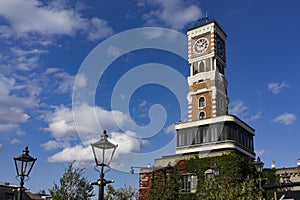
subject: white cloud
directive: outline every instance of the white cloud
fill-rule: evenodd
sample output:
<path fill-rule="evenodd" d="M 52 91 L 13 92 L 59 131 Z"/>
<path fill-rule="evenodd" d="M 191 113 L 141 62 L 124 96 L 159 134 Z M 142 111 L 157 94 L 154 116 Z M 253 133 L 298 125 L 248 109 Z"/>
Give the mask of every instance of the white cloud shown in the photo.
<path fill-rule="evenodd" d="M 241 115 L 244 116 L 247 109 L 248 109 L 247 106 L 245 106 L 243 102 L 239 100 L 238 101 L 232 102 L 230 107 L 229 108 L 231 114 L 239 116 L 237 115 Z"/>
<path fill-rule="evenodd" d="M 289 86 L 286 82 L 278 83 L 272 82 L 274 83 L 270 83 L 268 84 L 268 88 L 273 94 L 277 94 L 281 93 L 284 88 L 289 87 Z"/>
<path fill-rule="evenodd" d="M 281 115 L 280 115 L 274 118 L 273 121 L 273 122 L 278 123 L 280 123 L 286 125 L 290 125 L 294 123 L 295 123 L 295 122 L 297 118 L 295 114 L 290 113 L 286 113 Z"/>
<path fill-rule="evenodd" d="M 60 93 L 70 92 L 72 89 L 74 84 L 75 78 L 75 76 L 73 76 L 65 72 L 62 72 L 55 74 L 55 77 L 60 79 L 61 81 L 58 86 L 58 88 L 57 88 Z"/>
<path fill-rule="evenodd" d="M 47 68 L 45 72 L 43 73 L 46 75 L 48 75 L 59 72 L 62 70 L 59 68 Z"/>
<path fill-rule="evenodd" d="M 65 148 L 69 146 L 67 143 L 61 142 L 55 140 L 51 140 L 46 142 L 42 144 L 41 143 L 41 147 L 43 147 L 46 151 L 54 149 L 63 148 Z"/>
<path fill-rule="evenodd" d="M 264 155 L 265 151 L 266 150 L 260 150 L 255 152 L 257 156 L 261 156 L 260 157 Z"/>
<path fill-rule="evenodd" d="M 145 108 L 148 103 L 146 100 L 140 100 L 139 105 L 140 110 L 141 109 Z"/>
<path fill-rule="evenodd" d="M 10 50 L 12 53 L 14 58 L 12 64 L 16 66 L 15 67 L 23 71 L 29 71 L 35 68 L 39 65 L 38 60 L 39 62 L 39 55 L 42 54 L 48 53 L 48 51 L 39 49 L 26 50 L 16 47 L 11 47 Z"/>
<path fill-rule="evenodd" d="M 22 141 L 16 138 L 13 139 L 9 142 L 12 144 L 20 144 L 21 142 Z"/>
<path fill-rule="evenodd" d="M 135 136 L 136 134 L 132 132 L 128 131 L 124 132 L 126 133 L 111 132 L 109 139 L 112 143 L 117 144 L 118 144 L 117 151 L 115 152 L 114 159 L 115 165 L 119 165 L 122 164 L 122 159 L 126 157 L 126 155 L 131 153 L 134 152 L 139 152 L 141 149 L 143 145 L 147 144 L 147 142 L 143 140 L 136 137 Z M 74 160 L 75 160 L 82 163 L 93 161 L 93 153 L 92 155 L 90 144 L 89 146 L 89 142 L 86 146 L 80 145 L 70 146 L 65 148 L 59 152 L 48 158 L 49 163 L 50 162 L 70 162 Z M 52 141 L 51 143 L 55 146 L 56 144 Z M 46 146 L 51 146 L 50 143 Z M 44 147 L 47 145 L 42 146 Z M 95 141 L 97 140 L 92 140 Z"/>
<path fill-rule="evenodd" d="M 159 29 L 148 29 L 147 31 L 143 31 L 143 33 L 147 39 L 155 39 L 159 38 L 163 36 L 165 37 L 167 35 L 165 35 L 163 30 Z"/>
<path fill-rule="evenodd" d="M 176 125 L 172 124 L 170 125 L 163 130 L 168 134 L 172 133 L 176 133 L 175 126 Z"/>
<path fill-rule="evenodd" d="M 75 83 L 75 87 L 84 88 L 87 86 L 88 81 L 86 77 L 84 76 L 86 75 L 81 74 L 77 74 L 76 77 Z"/>
<path fill-rule="evenodd" d="M 15 94 L 13 94 L 13 92 L 19 89 L 14 78 L 9 78 L 1 74 L 0 75 L 0 97 L 1 95 L 0 102 L 0 130 L 5 132 L 9 132 L 13 130 L 15 131 L 18 130 L 19 124 L 27 122 L 30 117 L 30 115 L 26 112 L 30 109 L 36 106 L 35 102 L 32 98 L 28 97 L 20 97 Z"/>
<path fill-rule="evenodd" d="M 25 71 L 29 71 L 38 66 L 38 57 L 35 56 L 29 57 L 22 56 L 16 59 L 16 67 L 21 70 Z"/>
<path fill-rule="evenodd" d="M 99 125 L 101 125 L 101 128 L 110 131 L 115 131 L 119 129 L 118 124 L 124 125 L 125 124 L 130 124 L 131 120 L 129 116 L 118 111 L 112 111 L 110 112 L 105 110 L 100 107 L 93 107 L 85 104 L 80 106 L 73 108 L 73 110 L 64 106 L 56 107 L 54 111 L 48 114 L 44 119 L 49 123 L 47 128 L 44 130 L 51 132 L 52 136 L 56 139 L 60 141 L 67 141 L 71 140 L 76 139 L 77 135 L 77 131 L 79 132 L 82 140 L 84 140 L 83 142 L 89 141 L 95 137 L 100 135 L 99 131 Z M 76 116 L 76 125 L 75 123 L 73 115 L 73 111 Z"/>
<path fill-rule="evenodd" d="M 76 29 L 80 28 L 80 24 L 85 23 L 85 19 L 82 19 L 80 15 L 72 10 L 63 10 L 55 8 L 49 6 L 47 7 L 37 0 L 30 0 L 26 1 L 20 0 L 12 0 L 10 1 L 2 1 L 0 10 L 0 14 L 9 21 L 12 28 L 16 33 L 20 36 L 29 32 L 37 32 L 43 34 L 63 34 L 72 35 Z"/>
<path fill-rule="evenodd" d="M 10 92 L 10 90 L 12 90 L 14 88 L 15 84 L 15 80 L 12 78 L 7 77 L 1 74 L 0 75 L 0 95 L 1 97 L 6 96 L 8 96 Z"/>
<path fill-rule="evenodd" d="M 87 85 L 87 81 L 85 77 L 82 75 L 77 75 L 77 77 L 66 72 L 61 68 L 48 68 L 42 75 L 41 79 L 43 79 L 42 82 L 47 88 L 53 91 L 60 93 L 70 93 L 74 87 L 74 83 L 75 83 L 77 87 L 84 87 Z M 50 81 L 51 83 L 51 88 L 49 85 Z M 75 77 L 76 79 L 76 84 L 75 81 Z"/>
<path fill-rule="evenodd" d="M 61 107 L 56 107 L 54 112 L 52 113 L 48 113 L 48 116 L 44 119 L 49 123 L 47 128 L 45 128 L 45 130 L 51 132 L 53 137 L 57 139 L 57 140 L 61 140 L 62 138 L 66 140 L 69 140 L 77 136 L 76 131 L 75 125 L 73 117 L 72 111 L 64 106 L 59 106 Z"/>
<path fill-rule="evenodd" d="M 79 13 L 80 9 L 69 6 L 67 2 L 59 1 L 60 3 L 53 2 L 48 4 L 38 0 L 29 0 L 25 1 L 21 0 L 11 0 L 9 1 L 1 1 L 0 16 L 6 19 L 9 25 L 7 26 L 2 26 L 0 30 L 0 35 L 8 37 L 13 33 L 18 37 L 26 37 L 30 33 L 37 33 L 44 36 L 59 35 L 74 35 L 79 32 L 85 33 L 90 41 L 98 40 L 106 37 L 112 34 L 112 28 L 108 26 L 107 21 L 97 18 L 88 19 L 83 17 L 81 13 Z"/>
<path fill-rule="evenodd" d="M 144 19 L 146 20 L 146 24 L 149 25 L 156 25 L 161 24 L 166 25 L 174 29 L 182 29 L 186 24 L 198 19 L 201 17 L 201 10 L 197 5 L 188 3 L 186 1 L 178 0 L 157 0 L 151 1 L 153 0 L 143 1 L 145 0 L 141 1 L 138 1 L 138 5 L 141 6 L 149 6 L 153 8 L 151 11 L 144 15 Z"/>
<path fill-rule="evenodd" d="M 148 144 L 143 140 L 141 139 L 136 136 L 136 133 L 129 131 L 127 131 L 123 133 L 113 132 L 111 133 L 111 137 L 109 138 L 114 144 L 118 144 L 118 148 L 124 153 L 136 152 L 140 152 L 143 145 Z"/>
<path fill-rule="evenodd" d="M 229 113 L 245 119 L 247 121 L 255 121 L 261 118 L 261 112 L 257 112 L 256 114 L 252 115 L 251 116 L 248 112 L 248 108 L 244 103 L 243 101 L 239 100 L 235 101 L 233 101 L 229 106 Z"/>
<path fill-rule="evenodd" d="M 11 47 L 10 49 L 12 53 L 14 53 L 16 56 L 21 57 L 19 56 L 24 56 L 33 54 L 34 55 L 38 55 L 48 53 L 48 51 L 47 50 L 35 49 L 37 48 L 30 50 L 28 50 L 26 51 L 20 48 L 15 47 Z"/>
<path fill-rule="evenodd" d="M 14 132 L 19 130 L 19 124 L 15 124 L 9 123 L 11 124 L 0 124 L 0 131 L 3 132 Z"/>
<path fill-rule="evenodd" d="M 91 147 L 84 147 L 80 145 L 75 145 L 77 146 L 69 147 L 65 148 L 61 151 L 48 158 L 48 162 L 71 162 L 75 160 L 81 162 L 87 161 L 91 161 L 93 160 L 92 151 L 91 153 L 88 149 Z"/>
<path fill-rule="evenodd" d="M 256 113 L 255 115 L 251 116 L 246 120 L 250 121 L 255 121 L 261 118 L 262 116 L 261 117 L 261 112 Z"/>
<path fill-rule="evenodd" d="M 107 50 L 107 53 L 113 57 L 114 58 L 116 58 L 120 56 L 124 52 L 121 48 L 110 45 Z"/>
<path fill-rule="evenodd" d="M 92 41 L 96 41 L 107 37 L 113 34 L 113 32 L 112 28 L 108 26 L 108 23 L 104 20 L 97 18 L 92 18 L 88 26 L 89 28 L 85 29 L 88 31 L 88 39 Z"/>
<path fill-rule="evenodd" d="M 74 160 L 81 162 L 88 162 L 92 161 L 92 154 L 90 151 L 90 143 L 100 139 L 100 130 L 98 123 L 105 124 L 105 127 L 100 127 L 109 131 L 108 132 L 110 141 L 119 145 L 115 157 L 117 165 L 121 164 L 121 160 L 131 153 L 141 152 L 143 145 L 148 145 L 146 141 L 138 137 L 136 133 L 128 130 L 123 132 L 119 132 L 119 127 L 115 121 L 117 120 L 119 124 L 131 123 L 129 116 L 118 111 L 106 111 L 99 107 L 94 107 L 87 105 L 82 105 L 75 108 L 76 122 L 76 127 L 74 120 L 72 110 L 63 106 L 58 107 L 51 113 L 50 113 L 44 118 L 49 124 L 45 130 L 49 131 L 55 139 L 48 141 L 41 145 L 45 150 L 49 150 L 62 148 L 62 150 L 53 155 L 48 158 L 48 162 L 70 162 Z M 82 144 L 78 145 L 71 145 L 72 136 L 76 135 L 78 130 Z M 94 119 L 95 115 L 98 119 L 98 121 Z"/>

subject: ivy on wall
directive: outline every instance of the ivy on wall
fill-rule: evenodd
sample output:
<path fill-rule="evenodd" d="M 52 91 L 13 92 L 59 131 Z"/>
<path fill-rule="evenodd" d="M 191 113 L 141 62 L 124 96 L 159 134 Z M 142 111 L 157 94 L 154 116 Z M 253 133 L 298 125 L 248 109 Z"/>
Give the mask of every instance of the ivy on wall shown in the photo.
<path fill-rule="evenodd" d="M 276 169 L 263 169 L 262 175 L 263 181 L 263 185 L 264 183 L 268 184 L 279 183 L 280 178 L 279 175 L 276 175 Z M 271 189 L 273 190 L 266 190 L 265 192 L 267 197 L 271 197 L 274 196 L 274 192 L 278 191 L 275 189 Z"/>
<path fill-rule="evenodd" d="M 198 186 L 202 185 L 205 180 L 205 171 L 210 168 L 216 163 L 219 168 L 219 174 L 218 179 L 230 179 L 233 184 L 239 183 L 248 177 L 255 174 L 255 167 L 253 163 L 252 159 L 249 158 L 234 151 L 229 151 L 220 156 L 212 157 L 199 158 L 197 155 L 187 161 L 186 166 L 186 170 L 189 174 L 197 170 L 198 180 Z"/>
<path fill-rule="evenodd" d="M 149 195 L 149 200 L 166 200 L 170 199 L 191 200 L 201 199 L 202 200 L 245 200 L 252 200 L 263 199 L 263 191 L 258 186 L 258 176 L 255 170 L 255 166 L 252 159 L 235 151 L 228 151 L 220 156 L 200 158 L 196 155 L 188 160 L 187 159 L 185 169 L 186 173 L 197 173 L 197 193 L 187 193 L 179 192 L 180 180 L 180 175 L 178 171 L 173 176 L 167 175 L 168 180 L 164 181 L 161 176 L 155 176 L 155 181 L 151 188 Z M 275 170 L 268 169 L 264 169 L 262 177 L 266 178 L 268 183 L 274 183 L 278 182 L 278 178 L 275 174 Z M 209 180 L 205 180 L 205 171 L 211 168 L 216 163 L 219 169 L 219 175 L 213 179 Z M 266 194 L 267 199 L 272 199 L 274 191 L 268 191 Z"/>
<path fill-rule="evenodd" d="M 171 200 L 178 199 L 179 193 L 180 176 L 178 172 L 176 171 L 176 167 L 169 167 L 169 169 L 166 168 L 155 170 L 154 175 L 154 181 L 151 186 L 151 188 L 149 194 L 149 200 Z"/>

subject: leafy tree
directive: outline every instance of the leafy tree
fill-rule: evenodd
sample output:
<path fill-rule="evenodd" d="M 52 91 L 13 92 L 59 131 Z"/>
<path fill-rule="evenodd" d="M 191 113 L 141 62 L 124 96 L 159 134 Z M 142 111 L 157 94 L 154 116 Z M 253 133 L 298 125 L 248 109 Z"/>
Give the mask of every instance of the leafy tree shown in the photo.
<path fill-rule="evenodd" d="M 93 189 L 86 177 L 83 176 L 83 169 L 79 169 L 74 167 L 74 165 L 75 161 L 68 165 L 68 166 L 59 182 L 60 182 L 60 186 L 58 186 L 55 182 L 54 185 L 49 191 L 51 195 L 53 200 L 88 200 L 91 198 L 90 197 L 94 196 Z"/>
<path fill-rule="evenodd" d="M 107 185 L 106 190 L 106 194 L 104 198 L 106 200 L 137 200 L 138 198 L 138 193 L 136 189 L 130 186 L 128 188 L 127 185 L 123 185 L 125 186 L 117 189 L 116 189 L 111 185 Z"/>

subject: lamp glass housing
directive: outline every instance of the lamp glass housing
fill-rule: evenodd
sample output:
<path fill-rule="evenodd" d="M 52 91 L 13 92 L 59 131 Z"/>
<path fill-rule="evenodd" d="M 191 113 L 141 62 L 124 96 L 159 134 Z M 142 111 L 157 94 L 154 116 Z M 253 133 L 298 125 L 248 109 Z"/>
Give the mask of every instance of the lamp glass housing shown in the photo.
<path fill-rule="evenodd" d="M 117 147 L 119 146 L 108 141 L 106 131 L 104 131 L 102 135 L 100 140 L 96 142 L 91 144 L 95 161 L 97 166 L 107 166 L 109 165 Z"/>
<path fill-rule="evenodd" d="M 29 175 L 37 159 L 30 156 L 29 153 L 28 147 L 27 147 L 23 150 L 23 154 L 19 156 L 15 157 L 14 158 L 15 165 L 17 173 L 17 176 L 22 176 L 22 177 L 26 176 L 30 176 Z"/>
<path fill-rule="evenodd" d="M 256 171 L 259 173 L 261 173 L 263 169 L 264 165 L 265 164 L 261 161 L 260 157 L 258 157 L 256 162 L 255 163 Z"/>

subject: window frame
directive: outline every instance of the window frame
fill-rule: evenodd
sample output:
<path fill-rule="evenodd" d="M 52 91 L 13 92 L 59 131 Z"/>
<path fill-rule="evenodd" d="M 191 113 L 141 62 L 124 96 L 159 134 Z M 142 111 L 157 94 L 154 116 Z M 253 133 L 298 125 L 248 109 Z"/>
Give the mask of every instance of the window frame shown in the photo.
<path fill-rule="evenodd" d="M 206 106 L 206 100 L 205 96 L 200 96 L 200 98 L 198 100 L 198 108 L 205 108 Z M 203 99 L 203 101 L 199 101 L 202 99 Z"/>
<path fill-rule="evenodd" d="M 200 119 L 198 120 L 202 120 L 206 118 L 206 114 L 205 111 L 200 111 L 199 114 L 198 118 Z M 202 113 L 204 114 L 202 118 L 201 116 L 201 112 Z"/>
<path fill-rule="evenodd" d="M 180 180 L 181 184 L 180 185 L 180 192 L 184 192 L 195 193 L 197 191 L 198 181 L 198 176 L 194 174 L 190 173 L 186 174 L 181 175 Z"/>
<path fill-rule="evenodd" d="M 204 62 L 203 60 L 199 62 L 198 65 L 198 73 L 201 73 L 206 72 L 206 67 L 205 60 Z M 202 69 L 201 71 L 202 67 L 203 65 L 203 71 Z M 200 64 L 204 64 L 202 65 Z"/>

